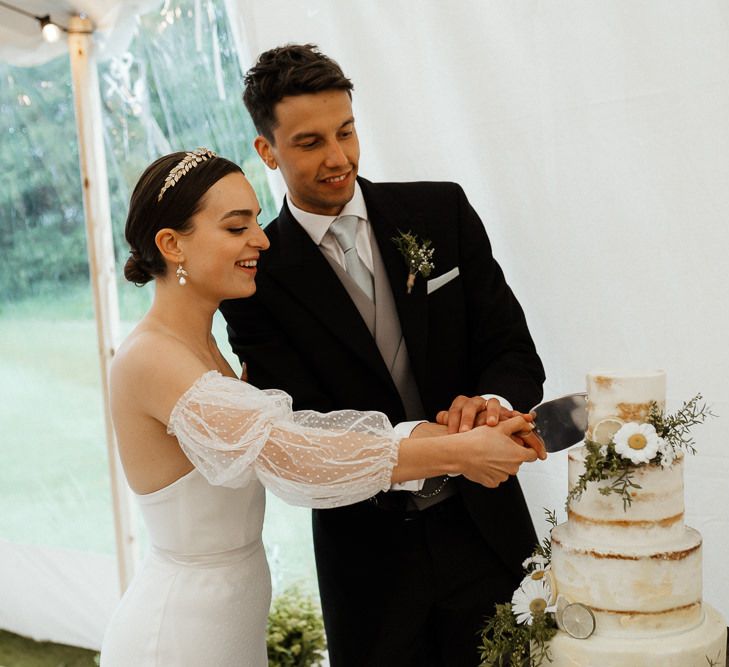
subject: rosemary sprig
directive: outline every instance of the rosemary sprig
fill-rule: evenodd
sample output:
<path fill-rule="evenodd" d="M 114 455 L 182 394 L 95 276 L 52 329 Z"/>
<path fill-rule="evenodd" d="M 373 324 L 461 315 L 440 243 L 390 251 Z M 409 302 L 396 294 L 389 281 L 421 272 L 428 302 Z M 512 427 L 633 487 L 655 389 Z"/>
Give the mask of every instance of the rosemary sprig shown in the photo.
<path fill-rule="evenodd" d="M 535 613 L 531 625 L 517 623 L 510 603 L 496 605 L 494 614 L 487 622 L 482 633 L 482 643 L 480 647 L 481 667 L 539 667 L 545 659 L 551 660 L 548 643 L 557 632 L 556 622 L 552 613 Z"/>
<path fill-rule="evenodd" d="M 705 655 L 705 658 L 709 666 L 710 667 L 718 667 L 720 663 L 721 655 L 721 650 L 717 654 L 716 658 L 712 659 L 707 655 Z"/>
<path fill-rule="evenodd" d="M 683 450 L 695 455 L 694 439 L 689 432 L 693 426 L 703 423 L 707 418 L 716 416 L 703 401 L 703 396 L 699 393 L 688 401 L 683 402 L 682 407 L 672 415 L 666 415 L 661 412 L 655 403 L 651 404 L 648 420 L 655 428 L 658 435 L 669 443 L 675 452 Z"/>
<path fill-rule="evenodd" d="M 551 661 L 548 644 L 557 631 L 556 621 L 553 612 L 538 612 L 534 614 L 531 625 L 518 623 L 510 603 L 495 605 L 495 614 L 488 619 L 482 632 L 481 659 L 480 667 L 500 667 L 504 666 L 525 667 L 539 667 L 545 659 Z M 551 561 L 551 528 L 550 534 L 536 547 L 531 557 L 543 557 L 548 565 Z M 557 525 L 556 511 L 544 508 L 547 523 L 553 528 Z M 527 573 L 541 566 L 533 563 L 524 568 Z"/>
<path fill-rule="evenodd" d="M 566 502 L 567 510 L 571 502 L 579 500 L 582 495 L 586 490 L 589 482 L 611 481 L 609 485 L 601 487 L 598 491 L 603 495 L 618 494 L 622 497 L 624 510 L 632 503 L 631 489 L 641 488 L 633 479 L 632 474 L 635 470 L 635 465 L 627 459 L 622 458 L 616 451 L 612 441 L 604 446 L 587 438 L 584 443 L 588 454 L 585 458 L 585 471 L 581 474 L 573 488 L 569 491 Z"/>
<path fill-rule="evenodd" d="M 609 485 L 600 487 L 599 492 L 603 495 L 618 494 L 622 499 L 625 511 L 632 503 L 632 491 L 641 488 L 633 479 L 638 466 L 617 454 L 612 440 L 605 446 L 585 438 L 587 454 L 585 458 L 585 470 L 567 496 L 566 507 L 578 500 L 586 490 L 589 482 L 609 481 Z M 709 417 L 717 416 L 702 401 L 703 396 L 699 393 L 688 401 L 683 402 L 682 407 L 673 414 L 665 414 L 655 402 L 651 403 L 647 420 L 655 429 L 658 436 L 668 443 L 676 456 L 681 450 L 695 455 L 694 438 L 689 434 L 692 427 L 702 423 Z M 656 465 L 661 463 L 663 453 L 659 452 L 646 464 Z"/>
<path fill-rule="evenodd" d="M 542 543 L 536 546 L 533 556 L 542 556 L 547 562 L 551 562 L 552 553 L 551 546 L 551 528 L 549 535 L 542 540 Z M 544 508 L 547 523 L 554 528 L 558 523 L 555 510 L 549 510 Z"/>

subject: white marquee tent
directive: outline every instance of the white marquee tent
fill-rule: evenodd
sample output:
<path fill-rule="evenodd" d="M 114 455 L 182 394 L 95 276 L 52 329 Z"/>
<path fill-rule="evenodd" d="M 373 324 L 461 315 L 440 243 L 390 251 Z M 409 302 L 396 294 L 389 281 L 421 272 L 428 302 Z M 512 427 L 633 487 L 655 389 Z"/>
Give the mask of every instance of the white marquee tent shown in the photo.
<path fill-rule="evenodd" d="M 225 0 L 243 69 L 260 50 L 288 41 L 315 42 L 340 62 L 355 84 L 355 108 L 362 147 L 361 173 L 375 180 L 456 180 L 462 184 L 485 223 L 497 256 L 524 308 L 547 371 L 546 396 L 583 389 L 585 371 L 596 367 L 665 368 L 669 379 L 669 409 L 700 390 L 720 417 L 695 430 L 699 453 L 686 464 L 687 522 L 703 532 L 705 598 L 729 618 L 729 580 L 722 557 L 729 548 L 729 450 L 723 440 L 729 413 L 729 273 L 725 256 L 729 238 L 729 6 L 721 0 L 460 0 L 451 4 L 429 0 L 271 0 L 246 2 Z M 60 553 L 0 542 L 0 627 L 39 638 L 98 648 L 106 620 L 133 565 L 124 486 L 120 481 L 115 495 L 119 563 L 94 555 Z M 102 379 L 117 340 L 115 296 L 94 58 L 124 46 L 136 13 L 161 3 L 146 1 L 25 0 L 23 9 L 68 25 L 72 15 L 86 12 L 97 32 L 69 36 L 76 99 L 86 215 L 97 311 Z M 50 47 L 41 41 L 37 25 L 0 8 L 0 61 L 33 65 L 60 53 L 66 42 Z M 520 473 L 536 524 L 544 532 L 542 508 L 562 508 L 566 491 L 566 458 L 559 454 Z"/>

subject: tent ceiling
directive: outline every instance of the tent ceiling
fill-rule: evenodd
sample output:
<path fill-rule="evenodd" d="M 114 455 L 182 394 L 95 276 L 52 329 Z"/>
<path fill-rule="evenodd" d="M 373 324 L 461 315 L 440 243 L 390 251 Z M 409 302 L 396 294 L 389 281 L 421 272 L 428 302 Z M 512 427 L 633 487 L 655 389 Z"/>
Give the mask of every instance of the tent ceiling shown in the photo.
<path fill-rule="evenodd" d="M 68 26 L 70 17 L 74 15 L 85 14 L 93 23 L 96 29 L 95 38 L 100 58 L 113 56 L 125 50 L 131 37 L 137 16 L 161 6 L 161 0 L 3 0 L 8 4 L 38 16 L 50 15 L 52 20 L 62 26 Z M 0 61 L 22 66 L 32 66 L 41 64 L 67 52 L 67 41 L 62 39 L 54 43 L 46 43 L 41 36 L 39 23 L 34 19 L 0 6 Z"/>

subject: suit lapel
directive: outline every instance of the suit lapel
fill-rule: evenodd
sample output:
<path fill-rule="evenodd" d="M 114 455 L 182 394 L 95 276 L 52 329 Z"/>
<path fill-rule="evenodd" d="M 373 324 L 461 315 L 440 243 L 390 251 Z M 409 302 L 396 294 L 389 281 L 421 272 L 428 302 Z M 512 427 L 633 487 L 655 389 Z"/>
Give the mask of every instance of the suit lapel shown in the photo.
<path fill-rule="evenodd" d="M 412 231 L 422 237 L 424 231 L 413 225 L 407 211 L 397 211 L 388 206 L 377 196 L 376 187 L 369 182 L 360 178 L 359 180 L 366 203 L 369 218 L 389 279 L 403 334 L 406 341 L 412 368 L 422 395 L 427 385 L 427 331 L 428 315 L 426 281 L 418 275 L 412 290 L 408 295 L 406 288 L 408 269 L 405 259 L 400 253 L 392 239 L 402 232 Z"/>
<path fill-rule="evenodd" d="M 278 219 L 279 239 L 276 256 L 266 263 L 266 275 L 294 297 L 351 352 L 362 360 L 388 383 L 392 385 L 392 380 L 366 324 L 330 265 L 305 231 L 296 221 L 284 205 Z"/>

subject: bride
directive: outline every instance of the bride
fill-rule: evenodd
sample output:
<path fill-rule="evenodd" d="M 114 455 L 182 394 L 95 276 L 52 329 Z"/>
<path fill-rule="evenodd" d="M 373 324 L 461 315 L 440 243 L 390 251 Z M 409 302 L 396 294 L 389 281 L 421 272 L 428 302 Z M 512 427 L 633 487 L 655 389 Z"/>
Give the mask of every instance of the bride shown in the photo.
<path fill-rule="evenodd" d="M 106 632 L 101 655 L 101 667 L 266 666 L 265 631 L 271 592 L 269 573 L 261 538 L 266 488 L 291 504 L 322 508 L 356 503 L 403 481 L 452 473 L 493 488 L 517 471 L 521 463 L 545 456 L 527 420 L 517 414 L 495 426 L 447 436 L 445 427 L 422 423 L 410 437 L 399 438 L 383 413 L 347 411 L 324 413 L 293 411 L 290 396 L 278 390 L 260 390 L 238 379 L 218 348 L 210 330 L 214 314 L 221 300 L 249 296 L 255 292 L 256 263 L 269 242 L 257 222 L 260 209 L 255 193 L 238 166 L 205 149 L 163 156 L 147 168 L 132 194 L 125 233 L 132 252 L 124 270 L 127 279 L 138 284 L 156 280 L 154 304 L 116 353 L 111 374 L 112 414 L 126 478 L 141 507 L 151 544 L 146 560 L 124 596 Z"/>

